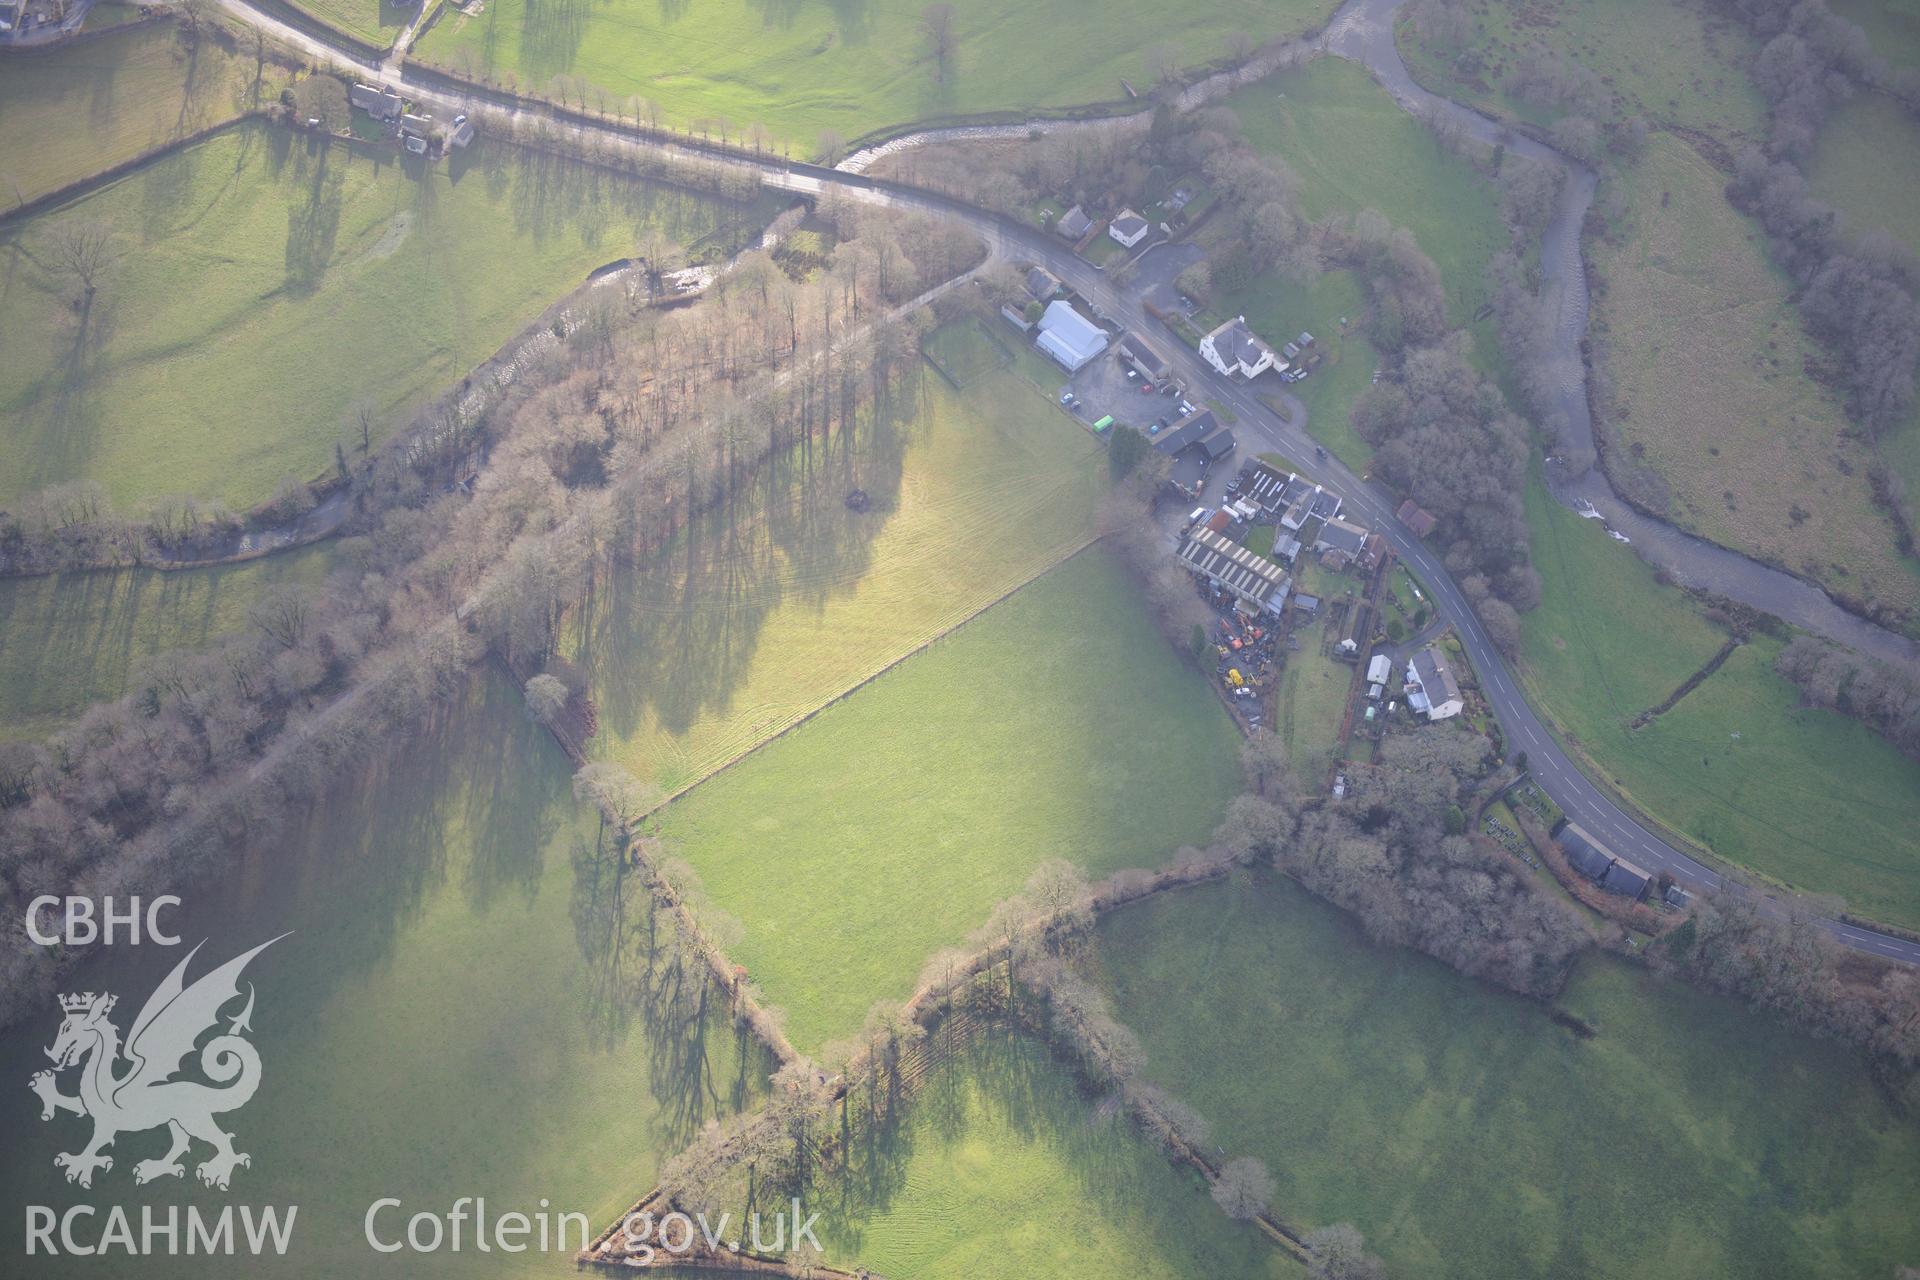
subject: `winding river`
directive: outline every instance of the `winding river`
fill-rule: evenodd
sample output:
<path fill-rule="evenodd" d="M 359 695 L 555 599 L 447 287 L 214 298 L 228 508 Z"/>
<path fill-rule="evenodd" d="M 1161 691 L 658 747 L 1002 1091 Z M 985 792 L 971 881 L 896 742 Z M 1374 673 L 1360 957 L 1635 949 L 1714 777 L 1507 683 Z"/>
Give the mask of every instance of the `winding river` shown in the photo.
<path fill-rule="evenodd" d="M 1556 500 L 1576 511 L 1591 508 L 1628 536 L 1644 558 L 1686 585 L 1701 587 L 1888 662 L 1907 665 L 1920 661 L 1920 643 L 1848 612 L 1811 583 L 1640 512 L 1622 500 L 1598 464 L 1581 350 L 1587 330 L 1589 299 L 1580 241 L 1582 228 L 1597 187 L 1596 172 L 1545 145 L 1415 83 L 1398 52 L 1394 38 L 1394 16 L 1406 0 L 1352 0 L 1338 11 L 1324 35 L 1328 51 L 1364 65 L 1404 108 L 1420 116 L 1446 115 L 1479 141 L 1558 168 L 1567 175 L 1558 208 L 1544 234 L 1540 262 L 1554 312 L 1556 407 L 1567 423 L 1567 465 L 1548 468 L 1548 485 Z"/>

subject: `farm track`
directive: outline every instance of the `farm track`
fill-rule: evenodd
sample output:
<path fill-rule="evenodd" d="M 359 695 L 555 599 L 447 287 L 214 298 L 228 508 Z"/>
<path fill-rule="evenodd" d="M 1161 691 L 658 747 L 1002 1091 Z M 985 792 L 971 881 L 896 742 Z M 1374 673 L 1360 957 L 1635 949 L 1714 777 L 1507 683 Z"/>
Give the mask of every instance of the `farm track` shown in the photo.
<path fill-rule="evenodd" d="M 320 62 L 403 87 L 412 97 L 472 114 L 479 123 L 537 123 L 585 141 L 753 172 L 769 187 L 814 198 L 834 188 L 851 198 L 962 223 L 980 235 L 995 257 L 1040 262 L 1114 322 L 1158 337 L 1173 354 L 1176 374 L 1229 406 L 1239 418 L 1239 430 L 1292 457 L 1314 445 L 1298 398 L 1280 393 L 1289 418 L 1283 419 L 1245 387 L 1220 377 L 1144 307 L 1143 299 L 1080 258 L 1056 238 L 953 197 L 869 176 L 671 136 L 479 86 L 411 65 L 393 71 L 282 21 L 242 0 L 219 0 L 223 10 Z M 1393 517 L 1394 496 L 1331 458 L 1323 470 L 1357 515 L 1383 532 L 1400 558 L 1434 588 L 1437 605 L 1454 623 L 1512 744 L 1529 752 L 1536 779 L 1570 815 L 1644 868 L 1670 872 L 1691 886 L 1716 890 L 1739 883 L 1654 832 L 1583 774 L 1531 705 L 1443 564 Z M 1559 206 L 1543 238 L 1541 263 L 1559 304 L 1554 330 L 1563 367 L 1585 371 L 1579 348 L 1586 332 L 1589 297 L 1579 235 L 1597 183 L 1596 173 L 1539 142 L 1415 84 L 1394 43 L 1393 17 L 1405 0 L 1349 0 L 1316 43 L 1321 50 L 1360 63 L 1409 112 L 1450 116 L 1473 138 L 1567 173 Z M 1627 506 L 1598 467 L 1581 474 L 1549 473 L 1549 486 L 1556 500 L 1575 509 L 1587 503 L 1632 538 L 1643 557 L 1686 585 L 1701 587 L 1899 666 L 1920 663 L 1920 644 L 1848 612 L 1811 583 L 1684 532 Z M 1821 924 L 1838 942 L 1870 954 L 1920 965 L 1920 942 L 1829 918 Z M 1560 406 L 1575 440 L 1591 457 L 1592 424 L 1583 374 L 1565 384 Z M 1223 88 L 1239 81 L 1230 75 L 1214 78 Z"/>

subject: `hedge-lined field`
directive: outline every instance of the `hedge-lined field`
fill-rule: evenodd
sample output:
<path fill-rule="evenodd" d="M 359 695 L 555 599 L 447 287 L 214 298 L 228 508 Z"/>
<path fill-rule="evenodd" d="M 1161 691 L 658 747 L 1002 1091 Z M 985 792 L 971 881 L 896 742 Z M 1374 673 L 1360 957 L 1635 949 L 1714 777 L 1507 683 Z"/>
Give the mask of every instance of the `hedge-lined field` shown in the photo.
<path fill-rule="evenodd" d="M 1351 1220 L 1397 1275 L 1483 1277 L 1885 1277 L 1920 1253 L 1920 1131 L 1910 1085 L 1904 1114 L 1856 1053 L 1605 955 L 1588 960 L 1549 1008 L 1491 989 L 1411 952 L 1372 946 L 1349 918 L 1279 877 L 1263 873 L 1148 899 L 1105 917 L 1098 928 L 1100 966 L 1115 994 L 1117 1015 L 1143 1038 L 1151 1078 L 1198 1108 L 1228 1154 L 1261 1157 L 1277 1179 L 1276 1212 L 1299 1230 Z"/>
<path fill-rule="evenodd" d="M 984 923 L 993 904 L 1019 890 L 1037 864 L 1052 857 L 1077 862 L 1095 879 L 1121 868 L 1160 865 L 1182 844 L 1204 841 L 1239 785 L 1235 732 L 1205 683 L 1155 632 L 1133 581 L 1102 549 L 1081 555 L 666 809 L 660 824 L 673 853 L 691 863 L 704 882 L 707 901 L 742 925 L 729 954 L 789 1017 L 789 1034 L 805 1049 L 854 1033 L 874 1001 L 905 999 L 927 956 Z"/>

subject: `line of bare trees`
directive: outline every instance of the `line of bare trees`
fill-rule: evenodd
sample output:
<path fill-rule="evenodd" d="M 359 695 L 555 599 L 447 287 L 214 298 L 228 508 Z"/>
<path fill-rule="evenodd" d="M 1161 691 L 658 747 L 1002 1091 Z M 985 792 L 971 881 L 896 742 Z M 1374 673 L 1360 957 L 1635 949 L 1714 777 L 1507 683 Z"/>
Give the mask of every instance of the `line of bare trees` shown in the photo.
<path fill-rule="evenodd" d="M 453 448 L 490 450 L 471 495 L 428 481 L 441 462 L 435 449 L 382 452 L 365 484 L 373 517 L 338 549 L 341 567 L 318 587 L 279 587 L 252 608 L 247 628 L 207 652 L 163 655 L 143 665 L 127 697 L 95 706 L 45 743 L 0 746 L 0 915 L 7 931 L 0 953 L 0 1024 L 46 999 L 63 959 L 24 937 L 24 904 L 37 894 L 160 892 L 216 865 L 241 841 L 269 838 L 384 738 L 414 728 L 433 701 L 458 689 L 467 665 L 489 647 L 537 668 L 553 650 L 565 610 L 583 595 L 602 556 L 643 556 L 748 478 L 770 456 L 848 429 L 916 363 L 913 323 L 871 323 L 957 259 L 952 239 L 884 217 L 839 212 L 846 239 L 824 276 L 799 286 L 755 253 L 698 307 L 661 313 L 611 292 L 551 345 L 530 344 L 517 382 L 473 424 L 448 416 Z"/>
<path fill-rule="evenodd" d="M 1920 758 L 1920 680 L 1913 673 L 1900 671 L 1814 637 L 1799 634 L 1780 652 L 1775 664 L 1776 672 L 1796 685 L 1809 705 L 1837 711 L 1865 724 L 1912 758 Z"/>

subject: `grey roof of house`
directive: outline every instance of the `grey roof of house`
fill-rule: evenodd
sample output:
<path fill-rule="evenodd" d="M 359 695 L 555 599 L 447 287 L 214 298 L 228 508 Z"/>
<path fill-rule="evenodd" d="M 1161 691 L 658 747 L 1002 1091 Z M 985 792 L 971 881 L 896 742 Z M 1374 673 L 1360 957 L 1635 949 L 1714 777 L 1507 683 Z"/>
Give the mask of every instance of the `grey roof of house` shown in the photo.
<path fill-rule="evenodd" d="M 1240 597 L 1262 605 L 1284 599 L 1288 584 L 1285 568 L 1203 527 L 1193 531 L 1178 553 L 1178 558 L 1192 570 L 1218 582 Z"/>
<path fill-rule="evenodd" d="M 1060 280 L 1050 272 L 1041 267 L 1035 266 L 1028 269 L 1025 279 L 1027 292 L 1036 300 L 1047 301 L 1057 292 L 1061 284 Z"/>
<path fill-rule="evenodd" d="M 1213 341 L 1215 350 L 1223 357 L 1245 366 L 1252 366 L 1270 354 L 1270 348 L 1247 326 L 1243 316 L 1222 323 L 1209 336 Z"/>
<path fill-rule="evenodd" d="M 1325 520 L 1331 520 L 1337 517 L 1342 504 L 1339 496 L 1321 489 L 1315 496 L 1308 510 L 1309 514 Z"/>
<path fill-rule="evenodd" d="M 1319 597 L 1303 593 L 1297 593 L 1293 596 L 1294 604 L 1303 611 L 1311 613 L 1317 611 L 1320 601 Z"/>
<path fill-rule="evenodd" d="M 1129 209 L 1112 219 L 1110 226 L 1117 234 L 1130 238 L 1146 228 L 1148 224 L 1145 218 Z"/>
<path fill-rule="evenodd" d="M 1218 426 L 1218 420 L 1210 410 L 1203 409 L 1173 424 L 1155 439 L 1156 449 L 1169 455 L 1177 455 L 1189 446 L 1199 441 Z"/>
<path fill-rule="evenodd" d="M 403 100 L 400 94 L 384 86 L 365 84 L 355 84 L 349 88 L 349 103 L 364 110 L 377 119 L 391 120 L 401 117 Z"/>
<path fill-rule="evenodd" d="M 1460 688 L 1444 658 L 1429 644 L 1413 654 L 1410 664 L 1430 704 L 1436 705 L 1460 698 Z"/>
<path fill-rule="evenodd" d="M 1122 349 L 1137 363 L 1146 367 L 1156 379 L 1170 367 L 1167 361 L 1161 353 L 1137 334 L 1129 333 L 1122 340 Z"/>
<path fill-rule="evenodd" d="M 1078 240 L 1092 225 L 1091 220 L 1079 205 L 1075 205 L 1060 216 L 1055 225 L 1056 231 L 1067 239 Z"/>
<path fill-rule="evenodd" d="M 1331 519 L 1324 524 L 1315 543 L 1316 549 L 1341 551 L 1350 555 L 1357 554 L 1365 543 L 1368 531 L 1339 519 Z"/>

